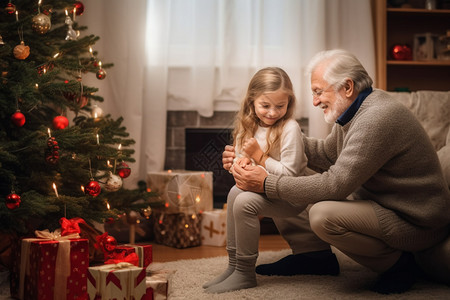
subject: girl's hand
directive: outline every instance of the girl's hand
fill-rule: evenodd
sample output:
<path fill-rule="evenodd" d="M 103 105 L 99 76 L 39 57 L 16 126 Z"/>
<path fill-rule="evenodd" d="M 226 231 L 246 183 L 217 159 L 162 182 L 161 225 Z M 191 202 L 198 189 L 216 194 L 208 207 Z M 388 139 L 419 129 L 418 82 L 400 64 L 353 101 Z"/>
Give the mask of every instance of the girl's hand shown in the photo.
<path fill-rule="evenodd" d="M 258 150 L 262 152 L 262 151 L 258 143 L 255 138 L 254 139 L 253 137 L 247 140 L 246 140 L 243 146 L 243 152 L 250 157 L 253 158 L 254 153 L 258 151 Z"/>
<path fill-rule="evenodd" d="M 261 165 L 265 167 L 265 162 L 267 158 L 266 156 L 260 147 L 258 143 L 255 138 L 250 138 L 244 143 L 243 148 L 243 152 L 250 158 L 254 160 L 256 164 Z"/>

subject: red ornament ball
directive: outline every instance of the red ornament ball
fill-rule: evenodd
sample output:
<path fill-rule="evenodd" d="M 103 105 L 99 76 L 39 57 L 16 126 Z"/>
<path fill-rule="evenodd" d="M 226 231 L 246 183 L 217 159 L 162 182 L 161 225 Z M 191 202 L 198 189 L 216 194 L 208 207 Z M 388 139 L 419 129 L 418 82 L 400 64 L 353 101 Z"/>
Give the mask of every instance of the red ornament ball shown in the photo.
<path fill-rule="evenodd" d="M 97 181 L 91 180 L 86 184 L 84 188 L 85 190 L 85 194 L 95 197 L 99 195 L 101 191 L 101 189 L 100 185 Z"/>
<path fill-rule="evenodd" d="M 84 4 L 80 1 L 76 1 L 74 4 L 74 9 L 76 9 L 76 12 L 75 12 L 77 16 L 82 15 L 84 11 Z"/>
<path fill-rule="evenodd" d="M 394 45 L 391 51 L 391 53 L 392 57 L 396 60 L 412 60 L 412 48 L 407 45 Z"/>
<path fill-rule="evenodd" d="M 6 205 L 10 210 L 15 209 L 19 207 L 21 202 L 21 197 L 18 195 L 14 193 L 10 193 L 12 194 L 7 195 L 6 200 Z"/>
<path fill-rule="evenodd" d="M 77 104 L 81 108 L 87 105 L 89 100 L 89 98 L 85 95 L 81 95 L 73 93 L 70 93 L 66 92 L 68 93 L 63 93 L 63 96 L 69 101 Z"/>
<path fill-rule="evenodd" d="M 117 246 L 117 242 L 115 238 L 113 236 L 109 236 L 109 234 L 104 241 L 103 247 L 106 252 L 110 252 L 114 251 Z"/>
<path fill-rule="evenodd" d="M 11 116 L 11 120 L 14 125 L 18 127 L 22 127 L 25 123 L 25 117 L 23 113 L 22 113 L 18 110 Z"/>
<path fill-rule="evenodd" d="M 53 125 L 54 129 L 58 130 L 59 129 L 64 129 L 68 126 L 69 122 L 67 118 L 64 116 L 56 116 L 53 120 Z"/>
<path fill-rule="evenodd" d="M 16 8 L 14 4 L 10 3 L 8 3 L 5 8 L 5 11 L 9 14 L 14 14 L 16 10 Z"/>
<path fill-rule="evenodd" d="M 122 162 L 117 166 L 117 170 L 118 175 L 122 178 L 126 178 L 130 176 L 131 170 L 130 168 L 126 163 Z"/>

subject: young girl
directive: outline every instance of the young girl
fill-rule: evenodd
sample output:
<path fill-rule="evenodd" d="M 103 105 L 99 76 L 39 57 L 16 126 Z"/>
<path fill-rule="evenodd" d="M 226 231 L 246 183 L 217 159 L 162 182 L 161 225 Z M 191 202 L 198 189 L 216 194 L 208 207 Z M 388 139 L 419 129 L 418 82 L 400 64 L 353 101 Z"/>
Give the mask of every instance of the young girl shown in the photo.
<path fill-rule="evenodd" d="M 281 68 L 272 67 L 262 69 L 255 74 L 249 84 L 247 92 L 235 122 L 233 137 L 236 154 L 235 164 L 242 166 L 249 164 L 261 166 L 269 173 L 294 176 L 303 174 L 306 168 L 307 160 L 304 149 L 300 127 L 293 117 L 294 108 L 296 101 L 291 81 L 287 74 Z M 254 287 L 257 285 L 256 281 L 255 266 L 258 255 L 258 246 L 260 230 L 259 215 L 286 216 L 288 211 L 293 211 L 288 205 L 271 203 L 265 195 L 241 190 L 235 186 L 229 192 L 227 200 L 227 249 L 229 260 L 228 266 L 224 273 L 203 285 L 208 293 L 219 293 Z"/>

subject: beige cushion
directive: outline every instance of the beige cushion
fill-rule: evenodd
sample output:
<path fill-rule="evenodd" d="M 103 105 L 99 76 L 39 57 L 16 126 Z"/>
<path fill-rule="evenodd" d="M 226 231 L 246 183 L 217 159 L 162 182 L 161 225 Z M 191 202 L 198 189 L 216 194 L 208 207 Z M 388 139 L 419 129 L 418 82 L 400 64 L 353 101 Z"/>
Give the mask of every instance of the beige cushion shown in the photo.
<path fill-rule="evenodd" d="M 410 93 L 404 92 L 390 92 L 389 94 L 409 108 L 418 119 L 428 134 L 436 150 L 440 149 L 446 145 L 446 140 L 450 125 L 450 92 L 440 91 L 419 91 Z"/>

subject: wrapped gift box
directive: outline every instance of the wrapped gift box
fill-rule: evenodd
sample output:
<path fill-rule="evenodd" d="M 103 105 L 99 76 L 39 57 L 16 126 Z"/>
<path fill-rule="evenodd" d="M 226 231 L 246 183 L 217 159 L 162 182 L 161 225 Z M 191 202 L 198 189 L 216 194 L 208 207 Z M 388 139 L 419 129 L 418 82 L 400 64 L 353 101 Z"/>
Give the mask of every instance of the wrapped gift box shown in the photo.
<path fill-rule="evenodd" d="M 151 172 L 147 174 L 147 183 L 153 192 L 158 192 L 165 202 L 166 213 L 177 213 L 181 212 L 188 213 L 196 212 L 197 213 L 213 209 L 213 172 L 201 171 L 170 170 L 161 172 Z"/>
<path fill-rule="evenodd" d="M 104 231 L 108 232 L 112 236 L 116 239 L 118 243 L 138 243 L 153 240 L 153 233 L 152 222 L 148 219 L 144 218 L 139 215 L 137 217 L 138 222 L 134 224 L 128 223 L 126 215 L 120 215 L 118 219 L 114 222 L 104 224 Z"/>
<path fill-rule="evenodd" d="M 206 211 L 202 213 L 201 230 L 201 237 L 202 245 L 221 246 L 226 246 L 226 219 L 227 215 L 225 210 L 221 209 L 217 209 L 212 211 Z"/>
<path fill-rule="evenodd" d="M 152 245 L 142 245 L 126 244 L 124 245 L 120 245 L 115 248 L 114 252 L 119 253 L 124 253 L 128 255 L 132 253 L 136 253 L 138 255 L 139 259 L 139 264 L 138 266 L 143 268 L 147 268 L 149 264 L 151 264 L 153 256 L 152 247 Z"/>
<path fill-rule="evenodd" d="M 141 299 L 146 293 L 146 270 L 128 263 L 123 262 L 116 264 L 111 264 L 93 267 L 88 267 L 87 277 L 88 281 L 87 288 L 90 300 L 99 299 L 103 300 L 126 299 Z"/>
<path fill-rule="evenodd" d="M 147 275 L 146 280 L 146 293 L 142 300 L 162 300 L 169 299 L 171 292 L 172 285 L 171 283 L 171 279 L 175 271 L 171 270 L 166 270 L 162 269 L 164 270 L 152 271 Z"/>
<path fill-rule="evenodd" d="M 201 245 L 201 219 L 202 215 L 193 213 L 192 214 L 178 213 L 167 213 L 163 211 L 157 211 L 153 211 L 154 228 L 155 242 L 164 245 L 177 248 L 186 248 Z"/>
<path fill-rule="evenodd" d="M 20 262 L 17 268 L 18 273 L 10 279 L 17 282 L 11 282 L 11 292 L 12 296 L 22 299 L 85 299 L 87 296 L 87 282 L 86 273 L 89 266 L 89 251 L 87 239 L 47 240 L 40 240 L 33 238 L 21 240 Z"/>

